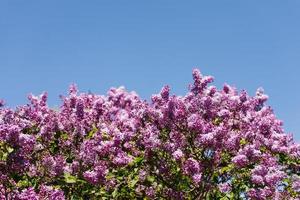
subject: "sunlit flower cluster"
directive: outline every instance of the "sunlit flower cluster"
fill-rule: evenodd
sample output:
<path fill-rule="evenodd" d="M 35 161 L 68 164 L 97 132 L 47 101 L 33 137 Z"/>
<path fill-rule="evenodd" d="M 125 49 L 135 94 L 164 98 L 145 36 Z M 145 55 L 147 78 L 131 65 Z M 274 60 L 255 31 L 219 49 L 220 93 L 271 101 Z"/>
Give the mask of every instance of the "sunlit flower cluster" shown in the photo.
<path fill-rule="evenodd" d="M 282 127 L 282 121 L 278 120 L 270 107 L 265 104 L 268 98 L 260 88 L 253 97 L 226 84 L 221 90 L 210 84 L 214 81 L 211 76 L 203 76 L 196 68 L 193 72 L 194 82 L 185 96 L 172 95 L 168 86 L 163 87 L 160 93 L 152 96 L 151 102 L 144 101 L 134 92 L 127 92 L 123 87 L 110 89 L 106 96 L 87 93 L 79 93 L 75 85 L 71 85 L 68 96 L 62 97 L 62 103 L 59 109 L 53 109 L 47 106 L 47 92 L 38 97 L 29 95 L 29 104 L 12 109 L 5 107 L 4 101 L 0 99 L 0 199 L 34 200 L 47 199 L 53 200 L 74 199 L 245 199 L 300 199 L 300 145 L 294 142 L 291 135 L 286 134 Z"/>

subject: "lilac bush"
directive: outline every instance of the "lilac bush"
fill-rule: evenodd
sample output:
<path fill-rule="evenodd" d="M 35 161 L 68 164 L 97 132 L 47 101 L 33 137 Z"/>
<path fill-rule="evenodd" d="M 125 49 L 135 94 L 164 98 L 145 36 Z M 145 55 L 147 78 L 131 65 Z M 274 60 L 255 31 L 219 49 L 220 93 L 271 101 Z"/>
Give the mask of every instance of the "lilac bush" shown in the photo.
<path fill-rule="evenodd" d="M 291 135 L 286 134 L 282 127 L 282 121 L 278 120 L 270 107 L 266 105 L 267 98 L 262 89 L 258 89 L 256 95 L 252 97 L 244 91 L 239 92 L 227 84 L 220 90 L 210 84 L 214 79 L 210 76 L 203 76 L 196 68 L 193 72 L 194 83 L 190 85 L 188 93 L 184 96 L 171 95 L 169 86 L 165 86 L 158 95 L 153 95 L 150 102 L 143 100 L 134 92 L 127 92 L 123 87 L 110 89 L 106 96 L 93 94 L 79 93 L 75 85 L 70 86 L 69 95 L 62 98 L 62 104 L 59 109 L 53 109 L 47 106 L 47 92 L 38 97 L 29 95 L 29 104 L 12 109 L 5 107 L 4 101 L 0 100 L 0 199 L 33 200 L 48 199 L 52 200 L 74 199 L 227 199 L 300 199 L 300 145 L 294 142 Z"/>

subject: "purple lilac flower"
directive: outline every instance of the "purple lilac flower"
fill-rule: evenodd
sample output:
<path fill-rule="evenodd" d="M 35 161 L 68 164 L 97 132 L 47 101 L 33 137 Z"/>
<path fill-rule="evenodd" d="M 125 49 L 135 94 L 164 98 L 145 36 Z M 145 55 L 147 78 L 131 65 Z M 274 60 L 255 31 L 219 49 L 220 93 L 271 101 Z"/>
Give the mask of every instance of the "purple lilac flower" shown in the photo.
<path fill-rule="evenodd" d="M 180 160 L 184 155 L 182 151 L 179 149 L 178 149 L 172 153 L 172 155 L 176 160 Z"/>
<path fill-rule="evenodd" d="M 27 188 L 23 190 L 22 191 L 18 196 L 17 199 L 20 200 L 39 200 L 39 196 L 36 193 L 32 187 L 28 187 L 30 188 Z"/>
<path fill-rule="evenodd" d="M 231 185 L 228 183 L 222 183 L 218 185 L 219 189 L 222 193 L 227 193 L 231 191 Z"/>
<path fill-rule="evenodd" d="M 4 102 L 0 99 L 0 199 L 70 199 L 73 192 L 81 198 L 97 198 L 102 195 L 112 199 L 117 195 L 132 195 L 132 198 L 196 199 L 200 197 L 204 199 L 214 192 L 233 193 L 237 196 L 258 200 L 269 199 L 300 199 L 299 172 L 300 144 L 294 142 L 291 134 L 286 134 L 283 128 L 283 122 L 277 118 L 271 107 L 267 105 L 268 96 L 259 88 L 254 97 L 249 96 L 246 91 L 241 91 L 227 84 L 220 89 L 210 84 L 214 79 L 210 76 L 203 76 L 197 68 L 193 72 L 193 81 L 187 94 L 183 96 L 170 95 L 170 87 L 166 86 L 157 94 L 153 95 L 150 102 L 143 100 L 134 92 L 127 92 L 124 87 L 112 88 L 104 95 L 80 93 L 74 84 L 70 86 L 68 96 L 62 97 L 61 107 L 54 109 L 47 105 L 47 93 L 45 92 L 38 96 L 28 95 L 29 104 L 12 109 L 3 106 Z M 234 183 L 242 181 L 245 185 L 239 189 L 231 189 Z M 201 187 L 204 192 L 199 195 L 190 189 Z M 72 187 L 72 193 L 65 185 Z M 117 193 L 127 190 L 126 194 Z M 82 188 L 88 188 L 88 192 Z"/>

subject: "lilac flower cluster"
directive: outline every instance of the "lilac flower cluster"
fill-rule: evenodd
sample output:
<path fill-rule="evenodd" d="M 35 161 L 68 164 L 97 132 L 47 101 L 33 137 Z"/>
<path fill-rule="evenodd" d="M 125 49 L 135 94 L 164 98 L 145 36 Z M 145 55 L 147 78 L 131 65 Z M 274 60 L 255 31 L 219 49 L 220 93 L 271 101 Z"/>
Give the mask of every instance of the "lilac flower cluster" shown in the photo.
<path fill-rule="evenodd" d="M 260 88 L 253 98 L 244 91 L 239 92 L 227 84 L 220 90 L 210 84 L 214 79 L 210 76 L 203 76 L 196 68 L 193 72 L 194 82 L 185 96 L 171 95 L 169 86 L 164 86 L 160 93 L 152 96 L 151 102 L 143 101 L 135 92 L 127 92 L 123 87 L 110 89 L 106 96 L 93 94 L 79 93 L 75 85 L 70 85 L 69 96 L 62 97 L 62 104 L 58 110 L 47 107 L 47 92 L 38 97 L 29 95 L 29 104 L 12 109 L 5 107 L 3 99 L 0 103 L 0 199 L 34 200 L 45 199 L 55 200 L 72 199 L 218 199 L 300 199 L 300 145 L 294 142 L 291 135 L 286 134 L 282 127 L 282 121 L 278 120 L 270 107 L 265 104 L 268 98 Z"/>

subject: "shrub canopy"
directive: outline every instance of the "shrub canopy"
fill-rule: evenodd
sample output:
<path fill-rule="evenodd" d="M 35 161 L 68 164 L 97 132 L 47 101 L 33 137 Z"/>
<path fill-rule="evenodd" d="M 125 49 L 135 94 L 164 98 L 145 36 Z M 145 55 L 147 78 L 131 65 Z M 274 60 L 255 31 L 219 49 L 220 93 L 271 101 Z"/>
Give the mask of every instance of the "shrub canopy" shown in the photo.
<path fill-rule="evenodd" d="M 37 97 L 29 95 L 30 104 L 19 106 L 15 109 L 6 108 L 0 100 L 0 199 L 34 200 L 43 199 L 57 200 L 68 199 L 221 199 L 298 199 L 300 195 L 300 145 L 293 142 L 292 136 L 285 133 L 282 127 L 282 121 L 278 120 L 270 107 L 264 104 L 268 98 L 260 88 L 252 98 L 244 91 L 239 92 L 234 88 L 226 84 L 221 91 L 209 84 L 214 80 L 211 76 L 202 76 L 199 70 L 195 69 L 193 73 L 194 82 L 185 96 L 170 95 L 170 88 L 166 85 L 159 94 L 152 96 L 151 102 L 144 101 L 134 92 L 127 92 L 123 87 L 110 89 L 106 96 L 83 93 L 79 94 L 75 85 L 70 86 L 69 95 L 62 98 L 62 104 L 58 110 L 47 107 L 47 92 Z"/>

